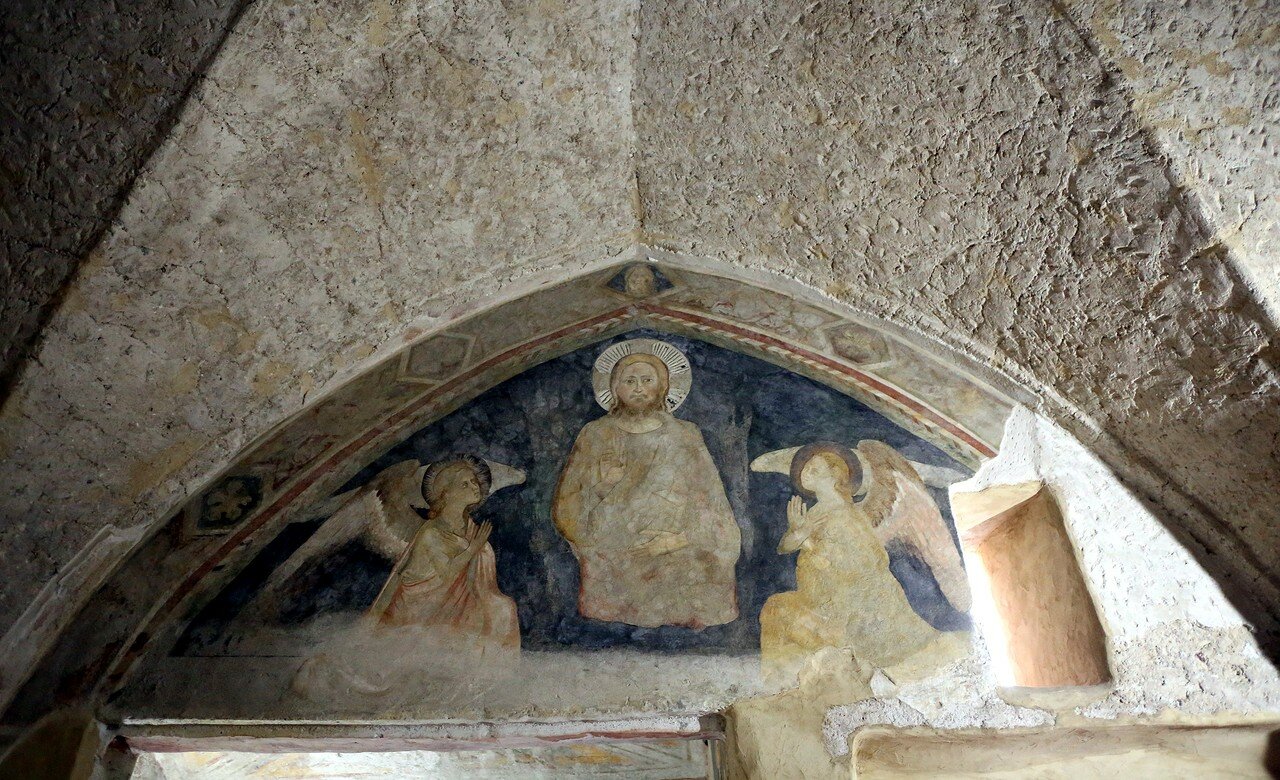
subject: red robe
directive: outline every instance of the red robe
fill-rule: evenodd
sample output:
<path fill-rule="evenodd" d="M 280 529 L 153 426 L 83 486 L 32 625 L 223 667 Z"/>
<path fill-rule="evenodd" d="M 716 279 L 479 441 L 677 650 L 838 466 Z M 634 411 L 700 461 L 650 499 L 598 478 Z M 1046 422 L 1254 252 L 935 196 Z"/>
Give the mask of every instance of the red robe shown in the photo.
<path fill-rule="evenodd" d="M 411 626 L 434 629 L 431 634 L 455 651 L 473 651 L 483 654 L 520 648 L 519 628 L 515 602 L 500 591 L 497 584 L 494 550 L 487 543 L 458 569 L 459 556 L 468 555 L 470 540 L 428 522 L 420 531 L 404 555 L 409 560 L 397 564 L 398 580 L 389 603 L 379 619 L 381 624 L 390 627 Z M 450 568 L 457 571 L 449 580 L 445 579 Z"/>

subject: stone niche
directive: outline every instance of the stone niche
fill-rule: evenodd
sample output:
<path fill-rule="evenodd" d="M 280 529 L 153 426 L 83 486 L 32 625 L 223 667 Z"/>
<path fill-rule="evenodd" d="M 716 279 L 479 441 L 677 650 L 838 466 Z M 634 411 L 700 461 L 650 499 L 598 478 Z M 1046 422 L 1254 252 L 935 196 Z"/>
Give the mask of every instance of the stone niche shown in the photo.
<path fill-rule="evenodd" d="M 953 494 L 952 503 L 968 562 L 981 568 L 992 607 L 996 645 L 992 652 L 1007 662 L 999 671 L 1004 685 L 1034 688 L 1050 688 L 1103 685 L 1112 679 L 1108 668 L 1106 637 L 1058 507 L 1051 493 L 1040 481 L 994 486 L 978 492 Z"/>

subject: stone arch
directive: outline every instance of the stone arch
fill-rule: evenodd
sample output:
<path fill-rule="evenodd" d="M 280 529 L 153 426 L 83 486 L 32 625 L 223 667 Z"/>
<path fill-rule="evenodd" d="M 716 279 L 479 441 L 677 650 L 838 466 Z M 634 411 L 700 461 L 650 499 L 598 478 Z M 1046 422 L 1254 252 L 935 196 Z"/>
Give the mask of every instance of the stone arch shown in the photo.
<path fill-rule="evenodd" d="M 77 683 L 94 689 L 96 674 L 103 677 L 97 693 L 108 694 L 126 679 L 135 662 L 150 649 L 171 639 L 195 604 L 212 595 L 275 530 L 347 480 L 367 462 L 413 430 L 439 418 L 503 380 L 568 351 L 636 328 L 652 328 L 727 347 L 794 371 L 852 397 L 973 468 L 996 452 L 1006 414 L 1026 394 L 1001 376 L 963 359 L 940 360 L 917 338 L 890 325 L 772 285 L 644 259 L 587 273 L 457 318 L 380 361 L 248 445 L 223 472 L 174 511 L 164 530 L 138 547 L 80 614 L 110 609 L 120 614 L 102 637 L 73 626 L 26 689 L 58 689 L 51 677 L 67 675 L 66 661 L 80 666 Z M 628 288 L 626 276 L 638 270 L 654 282 L 650 289 Z M 100 650 L 91 662 L 74 661 L 88 642 Z"/>
<path fill-rule="evenodd" d="M 403 15 L 368 42 L 376 52 L 409 36 L 424 39 L 397 52 L 429 56 L 429 76 L 486 88 L 422 117 L 419 96 L 397 86 L 423 72 L 414 60 L 349 57 L 369 12 L 362 5 L 307 34 L 279 22 L 292 4 L 255 4 L 186 110 L 47 325 L 37 355 L 0 413 L 8 583 L 0 607 L 13 625 L 0 671 L 2 703 L 65 626 L 126 641 L 139 620 L 130 584 L 108 578 L 119 559 L 157 529 L 156 517 L 228 464 L 250 439 L 306 406 L 305 388 L 286 398 L 281 381 L 332 389 L 423 323 L 432 328 L 490 288 L 644 251 L 677 253 L 785 276 L 908 327 L 1008 372 L 1033 391 L 1038 410 L 1087 442 L 1191 550 L 1275 649 L 1277 615 L 1275 327 L 1258 305 L 1274 292 L 1235 264 L 1266 266 L 1266 247 L 1254 240 L 1269 212 L 1252 202 L 1268 166 L 1236 171 L 1240 148 L 1259 158 L 1264 115 L 1221 106 L 1275 82 L 1273 69 L 1253 67 L 1267 39 L 1250 20 L 1264 7 L 1214 16 L 1219 59 L 1183 58 L 1202 43 L 1199 23 L 1159 33 L 1140 3 L 1117 16 L 1074 2 L 923 14 L 910 3 L 789 16 L 758 14 L 750 25 L 683 17 L 659 2 L 561 16 L 608 54 L 566 69 L 555 38 L 538 36 L 515 103 L 501 86 L 515 80 L 502 50 L 478 45 L 491 20 L 448 29 Z M 289 87 L 289 102 L 315 109 L 282 133 L 277 92 L 256 89 L 282 65 L 294 73 L 334 67 L 332 77 Z M 432 171 L 364 152 L 405 148 L 409 136 L 448 138 Z M 401 213 L 380 206 L 417 187 L 419 173 L 445 193 L 491 193 L 494 198 L 423 200 Z M 346 133 L 368 167 L 364 197 L 348 198 Z M 196 412 L 217 420 L 193 438 L 182 428 L 203 395 L 215 399 Z M 259 295 L 259 275 L 288 265 L 288 282 Z M 1202 71 L 1247 89 L 1200 91 Z M 105 581 L 107 609 L 74 611 Z M 186 511 L 166 527 L 176 547 L 188 534 Z M 93 680 L 103 669 L 79 660 L 61 666 Z M 1252 214 L 1238 240 L 1231 225 L 1241 202 Z M 323 162 L 305 181 L 294 174 L 299 158 Z M 360 279 L 348 289 L 313 289 L 343 275 Z M 104 387 L 129 400 L 107 416 Z M 1209 119 L 1182 140 L 1183 115 Z M 245 481 L 228 505 L 254 497 L 255 485 Z M 923 67 L 902 68 L 903 40 Z M 159 573 L 166 547 L 146 546 Z M 1191 71 L 1188 95 L 1167 92 Z M 51 673 L 40 679 L 51 692 L 63 679 Z M 478 63 L 457 52 L 497 53 Z M 174 319 L 202 322 L 175 334 Z"/>

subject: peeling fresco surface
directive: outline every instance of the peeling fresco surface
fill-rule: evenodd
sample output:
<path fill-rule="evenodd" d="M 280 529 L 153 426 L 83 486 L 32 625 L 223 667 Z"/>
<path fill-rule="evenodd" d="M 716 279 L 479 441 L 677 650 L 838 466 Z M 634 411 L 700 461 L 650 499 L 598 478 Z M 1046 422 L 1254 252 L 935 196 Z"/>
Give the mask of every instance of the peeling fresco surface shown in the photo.
<path fill-rule="evenodd" d="M 580 666 L 579 687 L 611 666 L 611 654 L 704 657 L 711 687 L 720 657 L 756 686 L 762 675 L 832 646 L 884 666 L 947 634 L 969 630 L 966 588 L 944 488 L 972 473 L 939 449 L 848 396 L 764 361 L 698 340 L 642 328 L 578 349 L 499 384 L 447 416 L 412 433 L 279 533 L 191 622 L 161 665 L 235 669 L 236 660 L 275 658 L 292 696 L 318 698 L 335 689 L 364 691 L 363 705 L 378 709 L 407 690 L 406 675 L 445 708 L 483 699 L 494 680 L 512 680 L 524 663 L 555 664 L 555 655 L 569 653 Z M 863 622 L 846 633 L 801 638 L 805 621 L 824 620 L 823 593 Z M 849 466 L 816 473 L 829 456 L 812 457 L 816 441 L 822 453 L 839 452 Z M 678 377 L 651 389 L 637 384 L 667 375 L 666 363 L 644 349 L 667 355 Z M 863 542 L 854 561 L 831 558 L 853 536 Z M 592 372 L 613 376 L 613 394 Z M 441 681 L 455 681 L 440 701 Z"/>

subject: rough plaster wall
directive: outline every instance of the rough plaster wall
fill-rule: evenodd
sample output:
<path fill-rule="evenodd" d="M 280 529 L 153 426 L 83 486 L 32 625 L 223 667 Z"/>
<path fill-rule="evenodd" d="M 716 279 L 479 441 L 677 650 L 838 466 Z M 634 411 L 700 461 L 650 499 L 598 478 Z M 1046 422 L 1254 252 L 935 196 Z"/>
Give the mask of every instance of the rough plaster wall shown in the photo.
<path fill-rule="evenodd" d="M 568 273 L 617 254 L 633 241 L 630 103 L 635 19 L 630 3 L 346 2 L 268 0 L 249 9 L 166 144 L 156 153 L 108 237 L 88 261 L 44 335 L 37 371 L 30 371 L 4 406 L 0 439 L 0 517 L 0 564 L 6 573 L 0 599 L 0 624 L 10 626 L 42 586 L 102 525 L 156 521 L 199 480 L 209 478 L 231 455 L 356 363 L 460 307 L 551 270 Z"/>
<path fill-rule="evenodd" d="M 1053 698 L 1010 705 L 999 697 L 984 639 L 979 635 L 976 654 L 927 679 L 900 686 L 885 696 L 831 709 L 824 724 L 824 737 L 831 755 L 845 755 L 849 734 L 866 725 L 925 726 L 950 729 L 1027 727 L 1083 718 L 1112 720 L 1158 716 L 1231 718 L 1280 713 L 1280 673 L 1261 653 L 1246 624 L 1216 584 L 1150 511 L 1124 488 L 1100 460 L 1063 429 L 1025 409 L 1016 408 L 1008 423 L 1000 453 L 969 480 L 952 486 L 953 492 L 971 492 L 994 485 L 1043 480 L 1059 503 L 1108 638 L 1114 687 L 1087 704 L 1054 702 Z"/>
<path fill-rule="evenodd" d="M 1047 408 L 1116 462 L 1129 458 L 1126 476 L 1174 512 L 1175 526 L 1218 554 L 1204 557 L 1242 602 L 1251 599 L 1258 623 L 1275 626 L 1276 574 L 1280 569 L 1280 474 L 1277 357 L 1262 312 L 1146 141 L 1118 88 L 1070 21 L 1047 4 L 897 0 L 874 4 L 715 2 L 692 14 L 683 3 L 642 3 L 640 73 L 635 95 L 645 240 L 679 252 L 780 272 L 984 358 L 1042 390 Z"/>
<path fill-rule="evenodd" d="M 0 393 L 17 367 L 23 347 L 37 332 L 43 311 L 116 212 L 121 198 L 147 156 L 171 126 L 173 113 L 247 0 L 197 0 L 160 2 L 89 0 L 11 0 L 0 20 L 0 194 Z"/>
<path fill-rule="evenodd" d="M 1067 0 L 1066 7 L 1088 30 L 1104 57 L 1118 69 L 1132 92 L 1134 111 L 1172 161 L 1180 184 L 1194 193 L 1218 234 L 1270 310 L 1273 321 L 1280 321 L 1280 171 L 1280 144 L 1276 143 L 1275 129 L 1280 123 L 1280 1 L 1223 2 L 1219 0 L 1184 0 L 1175 4 L 1164 0 Z"/>
<path fill-rule="evenodd" d="M 953 487 L 956 492 L 971 492 L 988 486 L 1043 480 L 1059 504 L 1107 635 L 1116 690 L 1106 699 L 1085 709 L 1091 717 L 1112 717 L 1123 714 L 1153 714 L 1167 708 L 1189 713 L 1280 711 L 1280 676 L 1260 652 L 1246 622 L 1217 585 L 1149 510 L 1120 485 L 1106 467 L 1063 429 L 1019 407 L 1010 418 L 999 456 L 985 465 L 973 479 Z"/>

